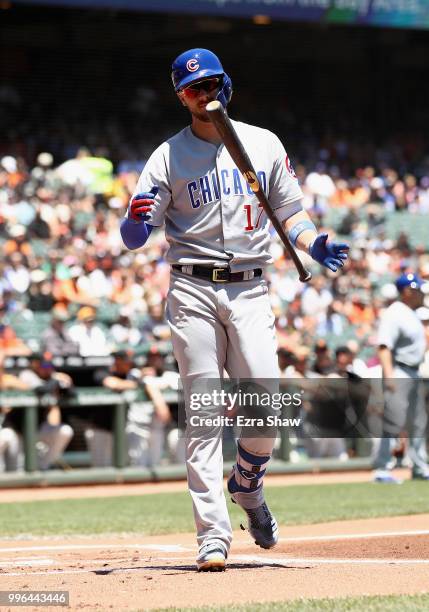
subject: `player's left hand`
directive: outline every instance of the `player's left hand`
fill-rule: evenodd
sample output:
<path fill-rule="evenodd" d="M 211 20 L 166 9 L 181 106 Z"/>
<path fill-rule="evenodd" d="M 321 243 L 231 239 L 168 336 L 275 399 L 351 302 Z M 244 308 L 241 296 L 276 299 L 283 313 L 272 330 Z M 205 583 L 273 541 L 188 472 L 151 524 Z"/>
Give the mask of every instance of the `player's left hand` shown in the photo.
<path fill-rule="evenodd" d="M 328 233 L 322 233 L 314 240 L 309 249 L 309 253 L 312 258 L 319 263 L 334 272 L 344 265 L 344 261 L 348 258 L 349 245 L 345 243 L 328 242 Z"/>

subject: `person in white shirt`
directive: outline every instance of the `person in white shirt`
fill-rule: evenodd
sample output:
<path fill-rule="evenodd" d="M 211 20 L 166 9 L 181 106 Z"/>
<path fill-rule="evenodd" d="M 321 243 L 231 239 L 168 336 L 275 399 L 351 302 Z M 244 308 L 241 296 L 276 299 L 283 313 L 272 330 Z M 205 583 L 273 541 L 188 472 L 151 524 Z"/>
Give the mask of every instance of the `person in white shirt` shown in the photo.
<path fill-rule="evenodd" d="M 84 306 L 78 311 L 77 316 L 78 322 L 70 327 L 69 334 L 71 340 L 77 343 L 79 347 L 79 353 L 82 357 L 93 356 L 108 356 L 111 352 L 112 348 L 104 331 L 95 321 L 96 310 L 89 306 Z"/>

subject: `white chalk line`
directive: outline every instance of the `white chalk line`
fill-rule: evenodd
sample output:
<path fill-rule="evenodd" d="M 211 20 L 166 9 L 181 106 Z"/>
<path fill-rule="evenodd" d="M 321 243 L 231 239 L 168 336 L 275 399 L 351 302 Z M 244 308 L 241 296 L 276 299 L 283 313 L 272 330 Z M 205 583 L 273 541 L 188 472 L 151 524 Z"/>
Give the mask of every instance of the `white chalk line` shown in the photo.
<path fill-rule="evenodd" d="M 148 545 L 136 544 L 117 544 L 102 543 L 98 544 L 49 545 L 39 546 L 17 547 L 12 548 L 8 547 L 0 548 L 0 554 L 11 552 L 24 552 L 31 551 L 33 552 L 44 551 L 88 550 L 113 549 L 128 550 L 132 549 L 147 550 L 151 550 L 163 552 L 191 552 L 195 549 L 185 547 L 181 545 L 147 544 Z"/>
<path fill-rule="evenodd" d="M 30 566 L 28 567 L 37 566 L 43 566 L 52 565 L 55 561 L 52 559 L 48 559 L 33 558 L 29 559 L 15 559 L 8 561 L 0 561 L 0 568 L 5 567 Z"/>
<path fill-rule="evenodd" d="M 110 549 L 129 550 L 133 549 L 142 550 L 152 550 L 162 552 L 194 552 L 194 548 L 187 547 L 179 544 L 118 544 L 100 543 L 98 544 L 74 544 L 12 547 L 0 547 L 0 554 L 11 552 L 22 552 L 82 550 L 98 550 L 106 548 Z M 412 536 L 425 535 L 429 535 L 429 530 L 411 530 L 407 531 L 372 532 L 359 534 L 345 534 L 310 536 L 303 536 L 283 538 L 278 539 L 281 542 L 331 541 L 339 540 L 356 539 L 363 539 L 381 537 Z M 253 542 L 239 542 L 239 546 L 254 546 Z"/>
<path fill-rule="evenodd" d="M 410 531 L 402 531 L 380 532 L 374 532 L 363 534 L 345 534 L 310 536 L 306 536 L 283 538 L 279 538 L 279 542 L 295 542 L 318 541 L 329 541 L 353 539 L 362 539 L 382 537 L 412 536 L 423 535 L 429 535 L 429 530 L 412 530 Z"/>
<path fill-rule="evenodd" d="M 276 565 L 281 565 L 286 567 L 292 564 L 310 564 L 314 565 L 323 564 L 347 564 L 370 565 L 374 564 L 379 565 L 404 565 L 429 564 L 429 559 L 413 559 L 369 558 L 359 558 L 353 559 L 313 557 L 309 558 L 290 558 L 284 557 L 278 558 L 250 555 L 237 555 L 230 558 L 242 561 L 255 562 Z"/>
<path fill-rule="evenodd" d="M 367 558 L 347 559 L 314 557 L 304 558 L 270 557 L 250 555 L 233 555 L 230 560 L 244 561 L 257 564 L 278 565 L 286 567 L 293 565 L 341 564 L 360 565 L 424 565 L 429 564 L 429 559 L 411 559 Z M 26 546 L 10 548 L 0 548 L 0 553 L 56 551 L 117 549 L 118 550 L 143 550 L 170 553 L 195 553 L 194 549 L 178 544 L 117 544 L 101 543 L 99 544 L 85 544 Z M 304 536 L 285 538 L 280 538 L 279 542 L 336 541 L 334 540 L 363 539 L 382 537 L 429 535 L 429 530 L 412 530 L 406 531 L 373 532 L 361 534 L 341 534 L 322 536 Z M 116 561 L 111 559 L 85 560 L 85 563 L 106 564 L 102 567 L 64 570 L 60 569 L 31 572 L 2 572 L 2 576 L 12 576 L 89 573 L 100 571 L 128 572 L 133 571 L 144 571 L 148 568 L 109 568 L 108 566 Z M 26 566 L 31 567 L 52 565 L 55 560 L 25 557 L 17 559 L 0 561 L 0 567 L 9 567 Z M 172 561 L 183 562 L 191 560 L 185 557 L 157 557 L 154 561 Z M 239 542 L 240 546 L 254 546 L 253 542 Z M 140 562 L 148 562 L 143 557 Z"/>

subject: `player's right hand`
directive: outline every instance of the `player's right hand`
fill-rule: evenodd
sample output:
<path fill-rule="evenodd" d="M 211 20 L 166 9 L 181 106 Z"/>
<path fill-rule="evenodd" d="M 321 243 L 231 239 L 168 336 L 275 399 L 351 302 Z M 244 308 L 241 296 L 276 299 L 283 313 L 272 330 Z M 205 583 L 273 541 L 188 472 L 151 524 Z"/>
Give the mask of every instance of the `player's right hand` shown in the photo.
<path fill-rule="evenodd" d="M 151 191 L 138 194 L 132 198 L 128 208 L 128 218 L 133 220 L 136 223 L 147 221 L 151 218 L 152 208 L 154 204 L 154 199 L 158 191 L 158 187 L 152 187 Z"/>

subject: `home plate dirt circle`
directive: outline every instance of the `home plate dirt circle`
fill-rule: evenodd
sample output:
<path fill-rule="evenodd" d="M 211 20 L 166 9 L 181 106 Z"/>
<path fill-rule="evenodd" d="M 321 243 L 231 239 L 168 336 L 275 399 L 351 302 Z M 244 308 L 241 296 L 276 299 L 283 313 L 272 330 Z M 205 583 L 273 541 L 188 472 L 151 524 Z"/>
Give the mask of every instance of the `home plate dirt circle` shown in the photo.
<path fill-rule="evenodd" d="M 236 532 L 226 573 L 198 574 L 195 570 L 196 544 L 194 534 L 180 534 L 150 537 L 133 534 L 115 536 L 43 538 L 27 540 L 5 540 L 0 542 L 0 581 L 2 590 L 69 590 L 71 609 L 146 609 L 158 607 L 214 606 L 248 602 L 265 602 L 307 597 L 311 598 L 374 594 L 414 594 L 428 591 L 429 551 L 429 515 L 412 516 L 342 522 L 281 528 L 281 542 L 273 549 L 265 551 L 255 546 L 246 532 Z"/>

